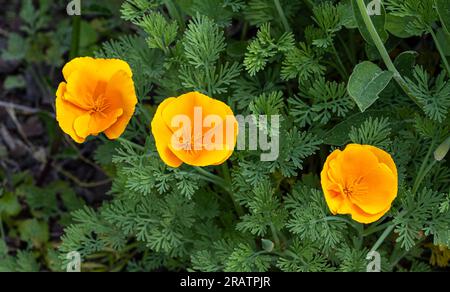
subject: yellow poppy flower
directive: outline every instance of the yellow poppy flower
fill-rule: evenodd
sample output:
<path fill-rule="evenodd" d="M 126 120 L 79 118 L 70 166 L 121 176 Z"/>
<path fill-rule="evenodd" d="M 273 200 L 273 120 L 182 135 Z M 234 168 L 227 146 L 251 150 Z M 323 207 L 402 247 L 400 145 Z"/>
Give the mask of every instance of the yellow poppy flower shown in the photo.
<path fill-rule="evenodd" d="M 334 215 L 339 214 L 350 214 L 355 221 L 367 224 L 377 221 L 386 213 L 390 210 L 392 203 L 397 196 L 398 188 L 398 175 L 396 166 L 390 155 L 386 152 L 378 148 L 367 145 L 351 144 L 346 147 L 344 151 L 336 150 L 328 157 L 321 173 L 321 182 L 327 204 Z"/>
<path fill-rule="evenodd" d="M 197 92 L 192 92 L 183 95 L 177 98 L 169 98 L 165 100 L 159 105 L 151 124 L 152 132 L 156 142 L 157 150 L 161 158 L 168 166 L 176 168 L 180 166 L 184 163 L 194 166 L 200 166 L 219 165 L 225 162 L 233 153 L 237 138 L 238 128 L 238 124 L 230 107 L 224 103 Z"/>
<path fill-rule="evenodd" d="M 60 84 L 56 94 L 56 117 L 62 130 L 78 143 L 83 143 L 88 136 L 103 133 L 111 140 L 119 138 L 124 131 L 134 113 L 137 100 L 130 66 L 125 61 L 114 59 L 96 59 L 88 57 L 74 59 L 66 64 L 63 70 L 65 81 Z"/>

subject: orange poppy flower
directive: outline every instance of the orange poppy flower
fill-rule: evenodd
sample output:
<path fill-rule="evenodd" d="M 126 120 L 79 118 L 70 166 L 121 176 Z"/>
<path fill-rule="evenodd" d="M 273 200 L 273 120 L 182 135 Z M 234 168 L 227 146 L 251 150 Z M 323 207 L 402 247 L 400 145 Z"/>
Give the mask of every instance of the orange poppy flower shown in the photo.
<path fill-rule="evenodd" d="M 152 132 L 156 142 L 157 150 L 161 158 L 168 166 L 176 168 L 180 166 L 184 163 L 194 166 L 200 166 L 219 165 L 225 162 L 232 154 L 237 141 L 238 125 L 237 121 L 230 107 L 224 103 L 197 92 L 192 92 L 183 95 L 177 98 L 169 98 L 165 100 L 159 105 L 151 124 Z"/>
<path fill-rule="evenodd" d="M 78 143 L 83 143 L 90 134 L 95 136 L 103 132 L 111 140 L 119 138 L 124 131 L 134 113 L 137 100 L 130 66 L 125 61 L 114 59 L 94 59 L 89 57 L 77 58 L 66 64 L 62 71 L 66 81 L 60 84 L 56 94 L 56 117 L 62 130 Z"/>
<path fill-rule="evenodd" d="M 328 157 L 321 173 L 321 182 L 327 204 L 334 215 L 339 214 L 350 214 L 355 221 L 362 223 L 368 224 L 376 221 L 389 211 L 398 191 L 398 175 L 396 166 L 390 155 L 386 152 L 378 148 L 367 145 L 349 144 L 344 151 L 336 150 Z"/>

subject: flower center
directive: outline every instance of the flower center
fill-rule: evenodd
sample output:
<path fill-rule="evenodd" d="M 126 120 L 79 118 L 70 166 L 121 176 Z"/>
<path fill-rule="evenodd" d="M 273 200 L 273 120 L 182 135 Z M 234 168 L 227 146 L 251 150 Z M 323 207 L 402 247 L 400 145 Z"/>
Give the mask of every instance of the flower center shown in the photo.
<path fill-rule="evenodd" d="M 347 186 L 345 187 L 344 187 L 343 191 L 346 196 L 351 196 L 353 192 L 353 186 Z"/>
<path fill-rule="evenodd" d="M 196 138 L 193 134 L 191 137 L 185 137 L 185 135 L 182 136 L 184 137 L 180 137 L 181 142 L 180 140 L 179 148 L 184 149 L 182 150 L 186 151 L 191 154 L 194 154 L 202 150 L 205 145 L 204 146 L 203 139 L 203 134 L 201 135 L 197 135 L 197 137 Z"/>
<path fill-rule="evenodd" d="M 92 99 L 90 105 L 89 105 L 91 114 L 92 113 L 97 113 L 104 114 L 104 110 L 105 112 L 109 107 L 110 106 L 105 97 L 103 93 Z"/>
<path fill-rule="evenodd" d="M 358 177 L 351 181 L 344 184 L 344 186 L 342 190 L 344 194 L 348 197 L 365 190 L 360 185 L 363 179 L 363 177 Z"/>

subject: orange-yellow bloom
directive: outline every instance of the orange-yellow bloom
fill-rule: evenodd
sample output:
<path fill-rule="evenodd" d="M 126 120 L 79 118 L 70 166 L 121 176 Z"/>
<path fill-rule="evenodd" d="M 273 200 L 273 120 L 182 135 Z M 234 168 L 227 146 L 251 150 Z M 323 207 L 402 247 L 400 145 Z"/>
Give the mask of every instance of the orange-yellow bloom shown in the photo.
<path fill-rule="evenodd" d="M 78 143 L 83 143 L 88 136 L 104 133 L 111 140 L 119 138 L 124 131 L 134 113 L 137 100 L 130 66 L 125 61 L 114 59 L 94 59 L 89 57 L 77 58 L 66 64 L 62 71 L 66 81 L 60 84 L 56 94 L 56 116 L 62 130 L 69 135 Z"/>
<path fill-rule="evenodd" d="M 151 124 L 152 132 L 156 142 L 157 150 L 161 158 L 168 166 L 176 168 L 180 166 L 184 163 L 194 166 L 200 166 L 219 165 L 225 162 L 232 154 L 237 141 L 238 125 L 237 121 L 230 107 L 224 103 L 197 92 L 192 92 L 183 95 L 177 98 L 169 98 L 165 100 L 159 105 Z"/>
<path fill-rule="evenodd" d="M 396 166 L 390 155 L 386 152 L 378 148 L 367 145 L 351 144 L 346 147 L 344 151 L 336 150 L 328 157 L 321 173 L 321 182 L 327 204 L 333 214 L 350 214 L 355 221 L 367 224 L 377 221 L 391 208 L 391 205 L 397 195 L 398 189 L 398 175 Z"/>

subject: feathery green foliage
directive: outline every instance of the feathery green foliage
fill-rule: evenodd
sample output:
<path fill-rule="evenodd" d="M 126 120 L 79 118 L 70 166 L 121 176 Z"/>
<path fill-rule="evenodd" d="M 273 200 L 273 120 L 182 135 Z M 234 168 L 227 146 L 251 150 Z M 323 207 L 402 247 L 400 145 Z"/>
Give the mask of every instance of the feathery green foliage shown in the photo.
<path fill-rule="evenodd" d="M 141 103 L 124 137 L 135 142 L 110 142 L 97 149 L 97 160 L 103 168 L 114 169 L 110 199 L 97 209 L 85 207 L 73 213 L 74 224 L 67 228 L 60 248 L 62 260 L 70 251 L 79 251 L 87 263 L 94 258 L 101 263 L 100 270 L 249 271 L 365 271 L 368 263 L 367 254 L 373 249 L 380 252 L 383 271 L 427 270 L 425 241 L 448 247 L 450 215 L 449 201 L 450 175 L 448 160 L 435 161 L 432 154 L 447 138 L 450 128 L 450 89 L 448 73 L 435 67 L 446 67 L 441 44 L 433 41 L 434 30 L 440 23 L 431 0 L 383 1 L 389 18 L 383 20 L 389 32 L 399 30 L 406 19 L 410 20 L 406 30 L 412 35 L 420 35 L 431 44 L 418 59 L 413 53 L 394 62 L 391 58 L 412 44 L 399 38 L 384 44 L 369 24 L 360 21 L 366 12 L 351 4 L 362 1 L 274 1 L 258 0 L 170 1 L 126 0 L 122 9 L 123 19 L 134 24 L 138 32 L 104 44 L 96 56 L 122 58 L 131 64 L 138 94 Z M 195 168 L 185 165 L 178 169 L 169 168 L 160 159 L 148 126 L 158 104 L 165 98 L 178 95 L 193 90 L 200 91 L 228 103 L 237 114 L 280 115 L 280 129 L 259 126 L 264 131 L 279 131 L 280 147 L 278 159 L 266 162 L 260 160 L 261 150 L 236 151 L 222 167 Z M 350 142 L 373 145 L 384 149 L 393 155 L 399 171 L 399 194 L 390 211 L 376 223 L 363 226 L 347 216 L 331 214 L 320 187 L 320 171 L 330 150 L 343 147 Z M 369 60 L 393 77 L 364 113 L 359 111 L 347 87 L 353 68 L 362 60 Z M 378 46 L 369 45 L 360 32 L 363 28 Z M 359 84 L 362 93 L 368 84 Z"/>

